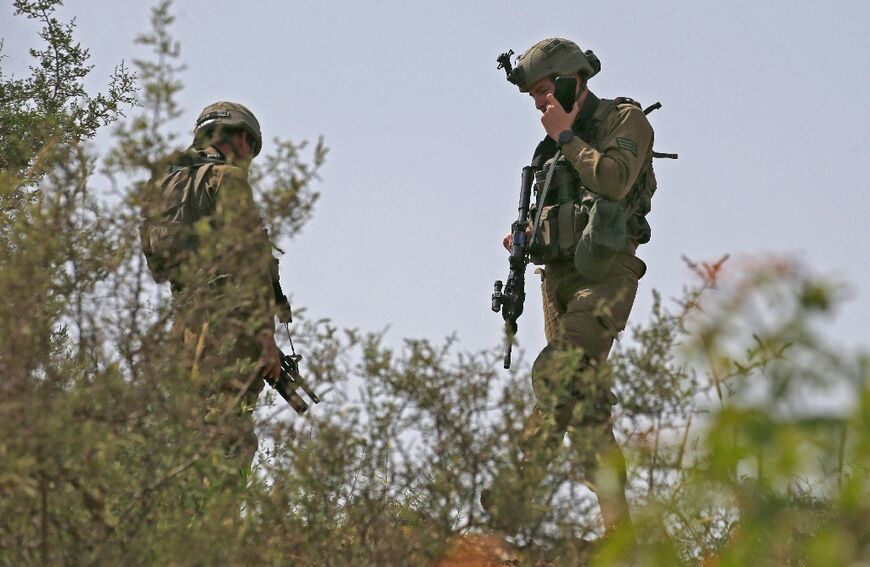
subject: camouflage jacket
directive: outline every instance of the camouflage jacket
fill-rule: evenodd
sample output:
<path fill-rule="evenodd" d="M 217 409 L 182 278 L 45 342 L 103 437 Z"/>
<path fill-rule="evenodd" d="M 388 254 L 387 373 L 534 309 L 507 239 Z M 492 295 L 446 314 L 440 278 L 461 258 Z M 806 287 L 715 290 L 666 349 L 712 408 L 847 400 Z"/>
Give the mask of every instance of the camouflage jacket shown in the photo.
<path fill-rule="evenodd" d="M 144 252 L 156 281 L 170 281 L 175 298 L 186 308 L 192 308 L 202 315 L 231 316 L 233 323 L 251 326 L 256 330 L 273 328 L 274 300 L 270 272 L 272 261 L 272 247 L 265 230 L 247 178 L 247 171 L 231 163 L 215 148 L 191 149 L 170 158 L 168 167 L 157 172 L 150 181 L 151 193 L 144 209 L 144 220 L 140 228 Z"/>
<path fill-rule="evenodd" d="M 652 165 L 653 130 L 639 104 L 629 98 L 599 99 L 590 91 L 572 127 L 577 136 L 562 147 L 564 157 L 577 173 L 584 188 L 608 199 L 622 202 L 629 215 L 628 232 L 630 240 L 635 246 L 649 241 L 651 231 L 645 217 L 650 212 L 652 195 L 657 187 Z M 538 145 L 532 163 L 539 167 L 556 153 L 556 143 L 548 137 Z"/>

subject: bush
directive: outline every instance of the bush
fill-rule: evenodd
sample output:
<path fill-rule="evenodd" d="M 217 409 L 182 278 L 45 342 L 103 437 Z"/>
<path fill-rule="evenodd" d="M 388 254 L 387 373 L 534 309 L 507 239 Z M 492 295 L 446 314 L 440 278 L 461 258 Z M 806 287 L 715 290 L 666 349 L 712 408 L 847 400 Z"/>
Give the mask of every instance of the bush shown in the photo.
<path fill-rule="evenodd" d="M 452 340 L 407 339 L 397 350 L 385 347 L 382 333 L 336 328 L 327 320 L 298 319 L 293 329 L 310 379 L 324 395 L 323 411 L 297 419 L 271 391 L 263 394 L 257 421 L 262 450 L 253 470 L 242 476 L 216 440 L 233 419 L 209 421 L 188 354 L 173 336 L 166 291 L 151 283 L 136 241 L 143 181 L 177 142 L 168 124 L 181 113 L 173 98 L 182 87 L 179 43 L 170 34 L 172 19 L 167 1 L 152 10 L 151 31 L 136 40 L 154 49 L 155 61 L 136 61 L 142 113 L 115 124 L 115 146 L 105 151 L 99 176 L 97 151 L 87 143 L 99 127 L 113 121 L 134 101 L 133 76 L 120 65 L 106 94 L 88 95 L 82 85 L 89 54 L 72 39 L 74 28 L 53 18 L 58 1 L 15 2 L 18 14 L 41 21 L 46 48 L 32 53 L 38 62 L 29 79 L 10 81 L 0 72 L 2 171 L 0 175 L 0 371 L 3 375 L 0 421 L 0 564 L 267 565 L 421 565 L 490 564 L 512 557 L 524 564 L 650 564 L 847 564 L 870 560 L 866 474 L 870 460 L 868 359 L 848 356 L 826 343 L 818 331 L 838 301 L 837 290 L 792 262 L 766 259 L 763 265 L 691 264 L 699 279 L 670 310 L 657 296 L 651 316 L 612 354 L 609 365 L 620 400 L 616 427 L 629 461 L 634 533 L 588 543 L 602 533 L 594 496 L 584 487 L 576 452 L 563 451 L 552 464 L 541 498 L 548 504 L 517 533 L 497 534 L 478 504 L 480 492 L 500 467 L 517 465 L 516 439 L 532 403 L 527 366 L 519 365 L 507 379 L 497 375 L 501 352 L 460 353 Z M 281 140 L 252 175 L 266 220 L 275 235 L 291 237 L 309 220 L 318 196 L 312 187 L 326 148 Z M 831 392 L 843 396 L 837 412 L 821 413 L 803 399 Z"/>

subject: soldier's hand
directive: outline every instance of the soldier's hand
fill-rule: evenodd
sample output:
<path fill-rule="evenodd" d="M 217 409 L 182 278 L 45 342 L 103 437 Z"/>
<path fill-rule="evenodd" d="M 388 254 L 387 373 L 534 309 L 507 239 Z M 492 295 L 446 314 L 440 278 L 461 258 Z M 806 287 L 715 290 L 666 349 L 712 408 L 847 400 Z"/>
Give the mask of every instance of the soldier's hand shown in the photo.
<path fill-rule="evenodd" d="M 506 234 L 503 240 L 503 245 L 506 250 L 511 251 L 512 243 L 512 233 L 508 232 L 510 233 Z M 531 239 L 531 227 L 527 227 L 525 231 L 526 237 L 526 243 Z"/>
<path fill-rule="evenodd" d="M 546 131 L 548 136 L 554 140 L 557 140 L 560 133 L 571 128 L 579 111 L 579 106 L 576 101 L 573 108 L 570 113 L 566 113 L 560 103 L 557 101 L 552 93 L 548 93 L 546 96 L 547 105 L 541 118 L 541 121 Z"/>
<path fill-rule="evenodd" d="M 280 350 L 278 348 L 272 333 L 264 332 L 259 334 L 257 338 L 261 349 L 261 355 L 258 363 L 262 377 L 272 381 L 276 381 L 280 378 L 281 366 Z"/>

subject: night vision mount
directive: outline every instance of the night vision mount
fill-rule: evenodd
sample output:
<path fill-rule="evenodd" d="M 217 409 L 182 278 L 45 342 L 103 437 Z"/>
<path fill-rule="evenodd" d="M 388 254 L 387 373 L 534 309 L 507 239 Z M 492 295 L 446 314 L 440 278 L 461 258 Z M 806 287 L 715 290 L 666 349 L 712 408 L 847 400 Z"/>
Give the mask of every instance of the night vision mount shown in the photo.
<path fill-rule="evenodd" d="M 504 69 L 505 71 L 507 80 L 511 83 L 518 86 L 522 83 L 522 68 L 514 68 L 511 62 L 511 57 L 514 53 L 512 49 L 503 53 L 497 57 L 498 64 L 497 69 Z"/>

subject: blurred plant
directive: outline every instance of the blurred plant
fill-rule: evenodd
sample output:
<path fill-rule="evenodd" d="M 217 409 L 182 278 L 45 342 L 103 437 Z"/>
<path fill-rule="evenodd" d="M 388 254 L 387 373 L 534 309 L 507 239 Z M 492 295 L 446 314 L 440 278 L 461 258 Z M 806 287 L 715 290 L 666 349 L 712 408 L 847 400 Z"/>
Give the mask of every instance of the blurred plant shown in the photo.
<path fill-rule="evenodd" d="M 262 396 L 257 429 L 263 442 L 254 473 L 241 480 L 215 440 L 219 428 L 207 425 L 192 361 L 184 359 L 172 331 L 166 291 L 152 284 L 139 252 L 136 229 L 144 181 L 178 145 L 173 123 L 183 114 L 175 99 L 182 88 L 179 42 L 171 36 L 171 4 L 162 1 L 152 12 L 151 31 L 136 40 L 153 51 L 154 59 L 134 61 L 141 80 L 141 114 L 118 124 L 98 177 L 95 150 L 84 142 L 132 100 L 131 75 L 121 68 L 107 95 L 87 95 L 81 86 L 88 52 L 72 41 L 73 24 L 60 24 L 52 15 L 59 1 L 15 2 L 17 14 L 41 20 L 46 49 L 32 52 L 40 63 L 26 80 L 0 79 L 3 100 L 0 250 L 0 531 L 0 565 L 91 564 L 183 565 L 455 565 L 472 560 L 497 565 L 513 557 L 523 565 L 639 565 L 856 564 L 870 560 L 867 471 L 870 464 L 868 359 L 825 343 L 824 326 L 841 300 L 838 289 L 792 262 L 775 258 L 744 266 L 722 261 L 688 264 L 699 278 L 669 309 L 657 294 L 650 318 L 616 348 L 607 367 L 619 396 L 617 431 L 627 450 L 635 532 L 591 543 L 601 531 L 594 497 L 584 486 L 579 450 L 559 453 L 542 488 L 540 515 L 529 514 L 519 532 L 505 535 L 491 528 L 477 501 L 499 467 L 517 465 L 516 441 L 532 400 L 527 365 L 517 364 L 507 378 L 496 373 L 501 349 L 480 353 L 459 352 L 455 340 L 406 339 L 399 347 L 388 347 L 383 333 L 337 328 L 328 320 L 309 320 L 301 309 L 294 330 L 310 381 L 318 385 L 325 401 L 303 419 L 297 418 L 271 392 Z M 314 146 L 277 139 L 252 175 L 267 223 L 276 237 L 292 238 L 310 218 L 318 195 L 312 187 L 327 151 L 320 140 Z"/>
<path fill-rule="evenodd" d="M 117 120 L 122 114 L 123 107 L 131 105 L 133 100 L 135 76 L 121 63 L 111 74 L 108 91 L 91 95 L 85 89 L 84 80 L 93 68 L 88 62 L 90 52 L 73 39 L 74 22 L 62 23 L 53 15 L 62 0 L 14 0 L 15 13 L 43 24 L 38 36 L 45 42 L 44 49 L 31 49 L 30 54 L 37 62 L 30 67 L 30 76 L 24 79 L 8 78 L 0 67 L 0 169 L 9 174 L 17 174 L 21 185 L 26 185 L 37 179 L 45 169 L 41 166 L 57 143 L 73 145 L 93 137 L 98 128 Z"/>
<path fill-rule="evenodd" d="M 702 560 L 707 564 L 845 565 L 868 560 L 870 540 L 864 522 L 855 522 L 856 508 L 866 515 L 866 455 L 860 448 L 867 430 L 858 424 L 866 418 L 868 371 L 866 356 L 849 356 L 819 335 L 838 304 L 838 288 L 814 276 L 801 265 L 781 258 L 767 258 L 727 270 L 720 264 L 691 266 L 702 279 L 702 288 L 721 287 L 698 301 L 691 291 L 677 320 L 679 347 L 684 366 L 669 379 L 682 376 L 683 410 L 651 416 L 649 429 L 635 438 L 635 488 L 647 485 L 637 529 L 652 548 L 644 554 L 650 564 L 666 564 L 659 552 L 693 565 Z M 601 556 L 603 565 L 621 555 L 616 543 Z M 630 356 L 656 351 L 645 345 L 627 350 Z M 666 399 L 678 389 L 672 384 L 652 399 Z M 628 373 L 623 383 L 628 388 L 638 382 Z M 821 551 L 826 543 L 838 542 L 836 550 Z M 679 426 L 675 432 L 660 424 Z"/>

